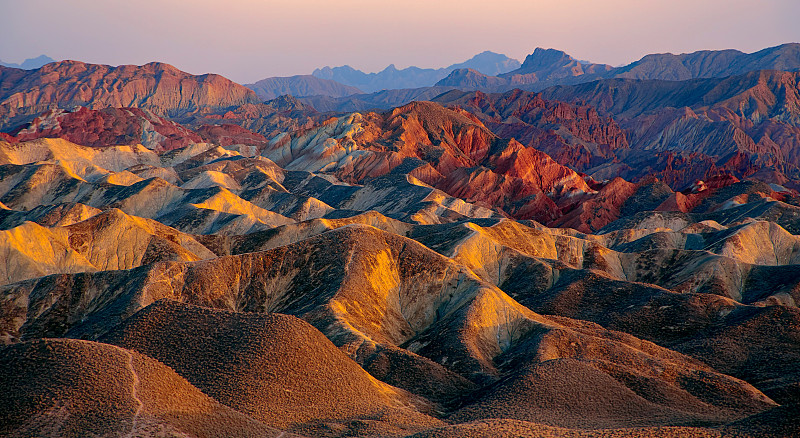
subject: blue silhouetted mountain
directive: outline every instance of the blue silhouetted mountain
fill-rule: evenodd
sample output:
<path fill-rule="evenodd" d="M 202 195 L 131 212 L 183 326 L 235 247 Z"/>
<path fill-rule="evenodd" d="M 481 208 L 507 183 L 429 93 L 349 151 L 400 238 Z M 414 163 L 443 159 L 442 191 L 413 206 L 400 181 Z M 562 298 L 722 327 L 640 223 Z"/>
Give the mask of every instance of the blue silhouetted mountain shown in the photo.
<path fill-rule="evenodd" d="M 37 69 L 47 64 L 55 61 L 55 60 L 45 55 L 41 55 L 35 58 L 27 59 L 20 64 L 8 63 L 0 60 L 0 65 L 7 67 L 24 69 L 27 70 Z"/>
<path fill-rule="evenodd" d="M 326 67 L 313 71 L 313 76 L 323 79 L 327 79 L 358 88 L 366 92 L 372 92 L 381 90 L 426 87 L 431 86 L 455 70 L 469 68 L 477 71 L 483 74 L 492 76 L 511 71 L 520 67 L 519 61 L 497 53 L 485 51 L 462 63 L 454 64 L 448 67 L 435 69 L 429 68 L 425 69 L 413 66 L 398 70 L 393 63 L 378 73 L 365 73 L 347 65 L 339 67 Z"/>

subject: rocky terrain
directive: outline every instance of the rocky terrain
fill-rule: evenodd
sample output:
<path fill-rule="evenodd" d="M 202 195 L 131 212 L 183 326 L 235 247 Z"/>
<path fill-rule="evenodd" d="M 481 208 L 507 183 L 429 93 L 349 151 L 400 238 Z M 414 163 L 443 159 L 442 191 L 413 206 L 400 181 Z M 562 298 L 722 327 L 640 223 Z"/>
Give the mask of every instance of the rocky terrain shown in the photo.
<path fill-rule="evenodd" d="M 520 90 L 496 93 L 442 89 L 428 101 L 341 113 L 308 102 L 344 102 L 346 98 L 281 96 L 263 103 L 249 90 L 216 76 L 196 77 L 155 65 L 112 67 L 57 63 L 32 71 L 0 69 L 0 78 L 17 89 L 6 102 L 34 102 L 16 107 L 7 120 L 23 121 L 0 136 L 0 389 L 0 436 L 462 437 L 783 437 L 800 435 L 800 202 L 795 165 L 797 72 L 767 72 L 678 82 L 611 79 L 536 93 Z M 147 95 L 119 101 L 133 84 L 152 86 Z M 431 89 L 384 92 L 383 102 Z M 92 82 L 97 74 L 123 78 L 108 87 Z M 91 101 L 76 109 L 72 86 Z M 578 63 L 583 70 L 603 71 L 603 66 Z M 65 85 L 39 88 L 33 80 Z M 42 69 L 62 72 L 42 79 Z M 182 98 L 172 79 L 184 82 Z"/>
<path fill-rule="evenodd" d="M 654 182 L 634 186 L 617 208 L 628 213 L 592 235 L 506 218 L 505 211 L 471 204 L 422 182 L 407 163 L 351 183 L 337 179 L 336 167 L 319 168 L 323 157 L 338 166 L 339 155 L 309 144 L 265 148 L 257 156 L 206 144 L 157 153 L 140 146 L 85 147 L 62 140 L 42 139 L 4 144 L 2 235 L 4 262 L 2 334 L 6 374 L 29 369 L 16 356 L 54 342 L 43 368 L 73 367 L 75 353 L 95 361 L 124 360 L 158 360 L 166 379 L 184 379 L 182 386 L 221 406 L 190 423 L 168 414 L 161 394 L 136 415 L 116 410 L 98 430 L 173 430 L 202 435 L 217 426 L 236 436 L 271 427 L 307 436 L 446 434 L 449 427 L 543 431 L 553 436 L 600 433 L 623 437 L 633 425 L 656 437 L 662 429 L 716 436 L 741 421 L 798 401 L 797 343 L 800 239 L 786 230 L 800 227 L 800 209 L 784 202 L 766 185 L 729 181 L 683 197 L 700 197 L 686 213 L 659 197 L 680 195 Z M 69 435 L 92 420 L 81 414 L 87 396 L 28 379 L 26 394 L 50 388 L 59 396 L 35 414 L 49 420 L 34 424 L 15 409 L 9 432 L 21 434 L 48 429 Z M 465 117 L 459 126 L 438 118 L 438 160 L 413 159 L 433 174 L 494 137 L 478 122 Z M 411 140 L 445 111 L 421 113 L 414 106 L 358 123 L 404 126 L 405 148 L 424 148 Z M 350 152 L 381 153 L 394 136 L 358 143 L 375 132 L 350 125 Z M 116 365 L 105 365 L 80 378 L 103 381 Z M 136 391 L 148 392 L 147 377 L 137 377 Z M 6 398 L 0 404 L 8 409 L 22 402 Z M 328 137 L 342 148 L 333 126 Z M 311 159 L 289 151 L 315 151 Z M 214 415 L 234 416 L 220 424 Z"/>
<path fill-rule="evenodd" d="M 45 138 L 61 138 L 81 145 L 94 146 L 141 144 L 150 149 L 157 150 L 176 149 L 203 141 L 198 134 L 179 124 L 156 115 L 151 111 L 138 108 L 106 108 L 99 110 L 91 110 L 85 107 L 80 107 L 76 110 L 71 112 L 60 109 L 48 111 L 24 125 L 10 132 L 7 139 L 14 142 Z"/>
<path fill-rule="evenodd" d="M 506 138 L 511 137 L 546 152 L 559 163 L 586 174 L 599 181 L 622 177 L 629 181 L 639 181 L 655 175 L 674 189 L 684 191 L 696 181 L 724 174 L 741 179 L 752 177 L 762 181 L 796 189 L 800 163 L 797 157 L 798 104 L 800 93 L 796 72 L 755 71 L 740 76 L 682 81 L 611 79 L 578 85 L 553 87 L 538 94 L 517 89 L 503 93 L 468 92 L 453 90 L 441 94 L 432 100 L 447 106 L 463 109 L 475 115 L 496 135 Z"/>
<path fill-rule="evenodd" d="M 274 77 L 263 79 L 247 86 L 254 91 L 258 97 L 264 100 L 270 100 L 283 95 L 291 95 L 295 97 L 316 96 L 344 97 L 356 94 L 363 94 L 364 92 L 358 88 L 342 84 L 332 80 L 319 78 L 312 75 L 298 75 L 289 77 Z"/>
<path fill-rule="evenodd" d="M 600 116 L 594 107 L 586 105 L 572 105 L 556 100 L 544 100 L 540 94 L 516 90 L 501 94 L 490 94 L 454 90 L 435 97 L 434 101 L 446 106 L 461 108 L 478 117 L 492 132 L 503 138 L 513 138 L 523 144 L 545 152 L 557 161 L 578 171 L 585 172 L 609 161 L 629 150 L 630 146 L 624 130 L 609 116 Z"/>

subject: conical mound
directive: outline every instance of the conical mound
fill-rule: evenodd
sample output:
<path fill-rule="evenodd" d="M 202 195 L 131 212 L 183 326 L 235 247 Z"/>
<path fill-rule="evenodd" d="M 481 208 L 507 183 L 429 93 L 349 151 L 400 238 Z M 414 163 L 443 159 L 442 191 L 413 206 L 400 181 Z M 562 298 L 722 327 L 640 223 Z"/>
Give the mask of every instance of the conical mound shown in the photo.
<path fill-rule="evenodd" d="M 417 411 L 413 396 L 376 380 L 338 349 L 320 332 L 304 321 L 288 315 L 239 313 L 209 309 L 162 299 L 131 317 L 115 330 L 104 337 L 104 341 L 152 356 L 164 362 L 205 392 L 221 402 L 272 426 L 283 428 L 317 427 L 310 424 L 321 420 L 332 423 L 361 419 L 380 423 L 387 419 L 401 427 L 431 426 L 441 423 Z"/>

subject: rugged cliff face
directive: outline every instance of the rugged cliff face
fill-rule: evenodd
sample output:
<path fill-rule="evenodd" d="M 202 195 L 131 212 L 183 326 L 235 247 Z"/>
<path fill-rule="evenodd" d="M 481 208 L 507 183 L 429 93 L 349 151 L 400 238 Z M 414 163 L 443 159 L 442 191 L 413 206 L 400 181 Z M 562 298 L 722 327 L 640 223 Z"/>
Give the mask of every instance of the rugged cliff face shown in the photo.
<path fill-rule="evenodd" d="M 150 110 L 158 115 L 176 117 L 203 110 L 215 111 L 260 101 L 253 91 L 216 74 L 194 75 L 183 72 L 168 64 L 152 63 L 141 66 L 125 65 L 116 67 L 72 61 L 61 61 L 30 71 L 2 68 L 0 75 L 0 129 L 5 131 L 34 116 L 51 109 L 73 109 L 81 105 L 95 110 L 110 107 L 136 107 Z"/>

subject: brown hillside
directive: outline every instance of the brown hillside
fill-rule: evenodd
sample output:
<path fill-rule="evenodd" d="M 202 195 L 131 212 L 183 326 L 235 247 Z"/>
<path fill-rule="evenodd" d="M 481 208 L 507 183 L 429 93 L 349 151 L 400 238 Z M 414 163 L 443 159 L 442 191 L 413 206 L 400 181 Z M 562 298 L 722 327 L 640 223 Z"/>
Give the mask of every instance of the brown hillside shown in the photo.
<path fill-rule="evenodd" d="M 214 401 L 168 367 L 146 356 L 110 345 L 78 340 L 37 340 L 0 349 L 0 418 L 0 435 L 20 437 L 32 436 L 51 437 L 120 436 L 124 435 L 145 437 L 170 435 L 205 437 L 229 436 L 234 437 L 277 437 L 282 433 Z"/>
<path fill-rule="evenodd" d="M 164 362 L 206 393 L 223 403 L 274 427 L 299 429 L 325 427 L 346 427 L 349 422 L 359 420 L 372 425 L 376 432 L 395 434 L 436 425 L 438 421 L 417 412 L 415 404 L 421 402 L 408 394 L 375 380 L 337 348 L 321 333 L 300 319 L 281 314 L 254 314 L 219 311 L 167 301 L 159 301 L 138 312 L 105 337 L 103 341 L 146 354 Z"/>

